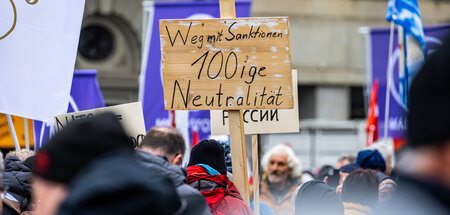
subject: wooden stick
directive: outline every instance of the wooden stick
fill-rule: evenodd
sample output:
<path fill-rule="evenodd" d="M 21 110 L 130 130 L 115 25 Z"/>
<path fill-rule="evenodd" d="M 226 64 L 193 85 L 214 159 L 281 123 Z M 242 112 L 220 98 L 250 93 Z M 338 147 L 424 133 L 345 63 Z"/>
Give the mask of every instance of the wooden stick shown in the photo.
<path fill-rule="evenodd" d="M 25 135 L 26 149 L 29 150 L 30 148 L 29 138 L 28 127 L 28 120 L 26 118 L 22 118 L 24 119 L 24 131 Z"/>
<path fill-rule="evenodd" d="M 241 195 L 244 201 L 248 204 L 250 203 L 249 196 L 249 190 L 246 155 L 245 138 L 243 118 L 243 114 L 242 110 L 229 110 L 229 125 L 230 139 L 231 151 L 232 163 L 233 175 L 234 183 L 236 187 Z M 235 0 L 219 0 L 220 8 L 220 12 L 221 18 L 236 18 L 235 7 Z"/>
<path fill-rule="evenodd" d="M 229 110 L 229 127 L 230 139 L 232 166 L 234 183 L 236 187 L 244 201 L 248 204 L 250 203 L 249 198 L 249 189 L 247 167 L 246 156 L 245 139 L 243 119 L 243 115 L 242 110 Z"/>
<path fill-rule="evenodd" d="M 20 146 L 19 143 L 15 130 L 13 122 L 10 114 L 5 114 L 7 119 L 10 130 L 10 132 L 12 136 L 15 147 L 16 152 L 17 151 L 20 150 Z"/>
<path fill-rule="evenodd" d="M 259 162 L 258 155 L 259 157 L 258 150 L 258 135 L 256 134 L 252 134 L 252 157 L 253 177 L 253 191 L 254 209 L 254 213 L 255 215 L 259 215 L 260 214 L 259 201 L 259 167 L 258 160 Z"/>
<path fill-rule="evenodd" d="M 221 0 L 219 1 L 220 7 L 220 14 L 221 18 L 236 18 L 235 7 L 235 0 Z"/>

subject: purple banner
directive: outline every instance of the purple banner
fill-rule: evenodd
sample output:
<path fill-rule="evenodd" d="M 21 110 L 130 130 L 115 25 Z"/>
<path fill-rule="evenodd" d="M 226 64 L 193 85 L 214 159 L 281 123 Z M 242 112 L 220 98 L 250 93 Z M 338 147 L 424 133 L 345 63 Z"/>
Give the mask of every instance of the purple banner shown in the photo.
<path fill-rule="evenodd" d="M 154 10 L 153 23 L 148 23 L 151 27 L 150 40 L 148 51 L 148 56 L 145 70 L 143 71 L 141 79 L 140 99 L 143 105 L 144 118 L 147 130 L 154 126 L 170 126 L 171 122 L 168 111 L 164 110 L 164 105 L 163 90 L 161 72 L 161 54 L 159 30 L 159 19 L 182 19 L 215 18 L 219 18 L 220 14 L 219 1 L 194 1 L 192 2 L 154 2 L 153 8 Z M 210 115 L 209 111 L 188 111 L 188 128 L 189 140 L 192 141 L 192 129 L 195 129 L 198 133 L 200 140 L 210 137 Z M 236 1 L 236 13 L 237 17 L 248 17 L 250 14 L 251 1 Z M 177 111 L 175 115 L 180 112 Z"/>
<path fill-rule="evenodd" d="M 398 63 L 399 55 L 397 39 L 397 32 L 395 31 L 393 44 L 394 50 L 392 56 L 393 65 L 388 68 L 389 29 L 370 29 L 370 54 L 371 60 L 369 65 L 371 72 L 371 82 L 369 88 L 370 89 L 373 82 L 378 79 L 379 81 L 378 97 L 379 115 L 379 136 L 380 138 L 384 136 L 385 115 L 385 108 L 387 81 L 387 76 L 390 75 L 392 80 L 391 84 L 389 110 L 388 123 L 388 136 L 392 138 L 402 139 L 406 139 L 406 131 L 407 127 L 406 118 L 407 109 L 401 101 L 399 90 Z M 443 26 L 424 27 L 426 48 L 426 53 L 428 54 L 434 51 L 439 46 L 440 46 L 445 36 L 450 34 L 450 25 Z"/>
<path fill-rule="evenodd" d="M 97 71 L 95 70 L 75 70 L 71 88 L 71 96 L 67 113 L 80 111 L 97 108 L 103 107 L 105 106 L 102 94 L 96 77 Z M 38 121 L 34 121 L 35 149 L 40 148 L 42 144 L 47 140 L 53 131 L 51 131 L 53 124 L 53 119 L 49 119 L 50 121 L 45 123 Z"/>

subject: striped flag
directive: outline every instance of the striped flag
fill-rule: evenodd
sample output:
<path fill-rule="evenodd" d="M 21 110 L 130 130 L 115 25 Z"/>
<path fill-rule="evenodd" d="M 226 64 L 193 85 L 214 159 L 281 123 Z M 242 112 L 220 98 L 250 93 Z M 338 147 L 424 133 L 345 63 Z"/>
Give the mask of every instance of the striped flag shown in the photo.
<path fill-rule="evenodd" d="M 366 127 L 367 137 L 366 146 L 369 146 L 378 140 L 378 128 L 379 130 L 378 121 L 379 113 L 377 100 L 378 88 L 379 83 L 377 79 L 373 85 L 371 94 L 370 103 L 367 121 Z"/>

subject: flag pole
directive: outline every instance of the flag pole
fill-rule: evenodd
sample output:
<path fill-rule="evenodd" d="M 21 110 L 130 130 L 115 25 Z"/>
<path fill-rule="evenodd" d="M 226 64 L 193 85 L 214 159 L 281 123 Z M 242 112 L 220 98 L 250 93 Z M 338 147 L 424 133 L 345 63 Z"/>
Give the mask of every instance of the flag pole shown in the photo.
<path fill-rule="evenodd" d="M 387 139 L 388 129 L 388 122 L 390 107 L 389 109 L 390 103 L 390 97 L 391 81 L 392 83 L 391 77 L 389 74 L 388 69 L 387 71 L 386 75 L 387 79 L 386 96 L 385 101 L 385 108 L 384 129 L 384 137 L 385 141 Z M 393 63 L 392 57 L 393 41 L 394 33 L 394 29 L 395 25 L 393 20 L 391 20 L 390 33 L 389 41 L 388 62 L 388 68 L 394 68 L 389 66 Z M 397 0 L 393 0 L 392 3 L 392 18 L 395 19 L 396 1 Z"/>
<path fill-rule="evenodd" d="M 15 146 L 15 150 L 17 151 L 20 150 L 20 146 L 18 140 L 15 130 L 12 119 L 10 114 L 5 114 L 7 119 L 10 130 L 13 140 Z"/>
<path fill-rule="evenodd" d="M 385 103 L 385 108 L 384 127 L 384 139 L 387 139 L 388 127 L 388 123 L 390 100 L 390 95 L 391 81 L 392 81 L 388 71 L 386 72 L 387 82 L 386 92 Z M 389 46 L 388 61 L 388 69 L 392 63 L 393 63 L 392 58 L 393 38 L 394 34 L 394 26 L 395 26 L 393 21 L 391 21 L 390 32 Z M 394 0 L 394 4 L 395 6 L 395 2 Z M 394 7 L 393 10 L 395 9 Z"/>
<path fill-rule="evenodd" d="M 24 119 L 24 131 L 25 135 L 26 149 L 29 150 L 30 150 L 29 138 L 28 127 L 28 121 L 25 117 Z"/>

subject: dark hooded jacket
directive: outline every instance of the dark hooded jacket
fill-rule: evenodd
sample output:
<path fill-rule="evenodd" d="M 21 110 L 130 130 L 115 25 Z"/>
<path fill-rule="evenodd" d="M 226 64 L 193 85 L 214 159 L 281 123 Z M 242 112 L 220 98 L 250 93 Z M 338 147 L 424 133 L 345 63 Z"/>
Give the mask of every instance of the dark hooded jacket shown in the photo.
<path fill-rule="evenodd" d="M 295 206 L 295 214 L 298 215 L 304 214 L 327 215 L 344 215 L 344 208 L 342 203 L 339 197 L 333 189 L 323 182 L 317 180 L 313 180 L 305 183 L 301 186 L 296 197 Z"/>
<path fill-rule="evenodd" d="M 185 171 L 181 168 L 175 165 L 171 164 L 163 158 L 144 151 L 137 151 L 137 156 L 139 164 L 147 171 L 153 174 L 158 175 L 165 176 L 171 179 L 175 186 L 178 194 L 182 199 L 186 201 L 187 207 L 183 214 L 190 215 L 207 215 L 211 214 L 205 199 L 202 194 L 195 189 L 190 186 L 186 184 L 186 175 Z"/>
<path fill-rule="evenodd" d="M 27 210 L 28 206 L 31 201 L 31 186 L 30 182 L 31 174 L 31 170 L 20 161 L 16 156 L 10 156 L 6 158 L 4 163 L 5 167 L 5 171 L 3 174 L 3 185 L 7 193 L 14 197 L 19 202 L 21 211 Z M 10 211 L 7 204 L 3 213 L 6 214 L 17 214 L 14 212 L 6 213 Z"/>
<path fill-rule="evenodd" d="M 57 214 L 62 215 L 131 215 L 147 214 L 170 215 L 181 214 L 185 209 L 185 205 L 180 199 L 175 189 L 169 178 L 143 171 L 139 166 L 133 153 L 123 151 L 108 154 L 94 161 L 87 167 L 80 172 L 70 185 L 70 192 L 62 204 Z"/>

